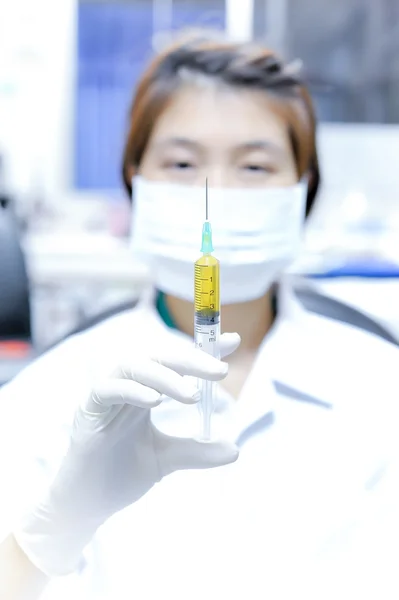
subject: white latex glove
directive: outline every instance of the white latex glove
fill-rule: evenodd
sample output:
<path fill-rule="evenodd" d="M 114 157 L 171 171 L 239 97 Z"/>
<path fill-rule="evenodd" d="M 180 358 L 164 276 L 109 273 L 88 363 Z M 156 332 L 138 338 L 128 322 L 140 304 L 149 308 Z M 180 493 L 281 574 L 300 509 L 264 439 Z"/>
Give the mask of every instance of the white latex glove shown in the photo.
<path fill-rule="evenodd" d="M 227 376 L 228 365 L 192 347 L 174 354 L 160 351 L 149 358 L 137 358 L 120 365 L 113 375 L 95 388 L 88 399 L 76 412 L 69 448 L 58 473 L 43 501 L 26 516 L 14 534 L 18 543 L 33 564 L 49 576 L 65 575 L 76 569 L 83 550 L 98 529 L 109 517 L 138 500 L 166 475 L 178 470 L 214 467 L 234 462 L 238 455 L 237 447 L 225 442 L 201 442 L 197 440 L 171 437 L 160 432 L 151 421 L 151 410 L 161 403 L 164 395 L 183 403 L 192 404 L 199 400 L 199 392 L 187 376 L 217 381 Z M 221 355 L 226 356 L 235 350 L 240 342 L 239 334 L 224 334 L 221 338 Z"/>

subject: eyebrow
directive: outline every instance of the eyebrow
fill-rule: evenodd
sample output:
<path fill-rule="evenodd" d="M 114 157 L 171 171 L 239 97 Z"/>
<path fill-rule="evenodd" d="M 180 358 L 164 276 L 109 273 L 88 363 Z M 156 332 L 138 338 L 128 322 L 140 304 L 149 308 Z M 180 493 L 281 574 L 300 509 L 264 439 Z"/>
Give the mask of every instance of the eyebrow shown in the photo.
<path fill-rule="evenodd" d="M 263 140 L 255 140 L 238 145 L 236 149 L 240 152 L 251 151 L 255 151 L 260 150 L 274 153 L 275 154 L 282 154 L 284 151 L 281 146 L 274 142 Z"/>
<path fill-rule="evenodd" d="M 172 146 L 181 146 L 185 147 L 189 149 L 193 149 L 196 150 L 204 148 L 200 143 L 194 141 L 187 138 L 179 137 L 172 137 L 170 138 L 166 138 L 159 141 L 158 145 L 162 148 Z"/>
<path fill-rule="evenodd" d="M 261 150 L 280 155 L 284 153 L 283 147 L 273 142 L 265 140 L 254 140 L 239 144 L 234 149 L 237 153 Z M 187 148 L 191 150 L 204 150 L 205 148 L 201 143 L 182 137 L 173 137 L 169 138 L 165 138 L 158 143 L 161 148 L 166 148 L 172 146 L 179 146 Z"/>

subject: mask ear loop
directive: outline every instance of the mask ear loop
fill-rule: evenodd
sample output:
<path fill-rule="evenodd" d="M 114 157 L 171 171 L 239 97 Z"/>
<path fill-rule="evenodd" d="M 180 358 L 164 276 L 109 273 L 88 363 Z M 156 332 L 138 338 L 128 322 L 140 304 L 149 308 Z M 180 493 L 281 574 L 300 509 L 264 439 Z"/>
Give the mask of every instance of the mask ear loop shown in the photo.
<path fill-rule="evenodd" d="M 306 210 L 308 193 L 311 175 L 311 174 L 308 170 L 300 179 L 298 182 L 297 186 L 304 190 L 303 191 L 305 197 L 304 208 L 304 212 L 303 216 L 304 220 L 304 224 L 306 223 L 307 219 L 307 215 Z"/>
<path fill-rule="evenodd" d="M 309 171 L 306 171 L 299 180 L 298 184 L 304 184 L 308 185 L 309 183 L 310 174 Z"/>
<path fill-rule="evenodd" d="M 130 181 L 131 191 L 130 199 L 131 203 L 131 207 L 133 208 L 134 200 L 134 184 L 135 180 L 137 180 L 138 175 L 133 175 Z"/>
<path fill-rule="evenodd" d="M 298 186 L 305 187 L 306 189 L 306 191 L 308 191 L 311 177 L 311 173 L 308 171 L 307 170 L 299 180 L 298 182 Z"/>

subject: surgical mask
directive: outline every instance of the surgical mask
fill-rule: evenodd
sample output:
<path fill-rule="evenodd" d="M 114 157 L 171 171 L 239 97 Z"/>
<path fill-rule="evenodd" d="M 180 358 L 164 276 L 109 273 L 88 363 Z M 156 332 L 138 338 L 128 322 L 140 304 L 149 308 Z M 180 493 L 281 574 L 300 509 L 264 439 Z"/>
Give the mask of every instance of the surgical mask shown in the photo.
<path fill-rule="evenodd" d="M 306 184 L 302 182 L 291 187 L 254 189 L 218 188 L 209 188 L 209 217 L 213 232 L 214 256 L 220 260 L 220 290 L 222 305 L 249 301 L 260 297 L 265 294 L 278 277 L 297 256 L 300 248 L 305 214 L 306 194 Z M 200 256 L 202 226 L 205 219 L 205 188 L 149 181 L 141 177 L 134 177 L 132 181 L 133 199 L 132 228 L 132 250 L 137 258 L 143 260 L 149 265 L 155 286 L 163 292 L 190 301 L 194 300 L 194 263 Z"/>

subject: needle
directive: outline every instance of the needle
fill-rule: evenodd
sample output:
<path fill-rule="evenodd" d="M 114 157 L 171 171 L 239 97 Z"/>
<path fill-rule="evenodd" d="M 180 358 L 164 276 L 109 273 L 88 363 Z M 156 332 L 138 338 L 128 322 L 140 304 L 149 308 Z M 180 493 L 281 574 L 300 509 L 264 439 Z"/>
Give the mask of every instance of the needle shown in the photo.
<path fill-rule="evenodd" d="M 206 221 L 208 221 L 208 178 L 206 178 Z"/>

